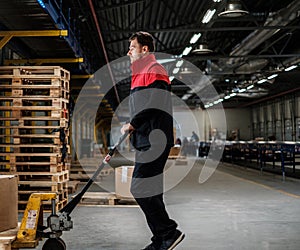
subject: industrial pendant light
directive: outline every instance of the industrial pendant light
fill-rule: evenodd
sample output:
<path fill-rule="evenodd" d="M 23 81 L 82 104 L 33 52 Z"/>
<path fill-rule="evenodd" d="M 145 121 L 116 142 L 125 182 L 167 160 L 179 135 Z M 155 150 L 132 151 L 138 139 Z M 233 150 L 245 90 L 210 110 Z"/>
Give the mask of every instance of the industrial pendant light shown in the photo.
<path fill-rule="evenodd" d="M 218 16 L 227 17 L 240 17 L 249 14 L 249 12 L 244 10 L 243 10 L 241 2 L 238 0 L 229 0 L 226 6 L 225 11 L 218 14 Z"/>
<path fill-rule="evenodd" d="M 207 43 L 201 43 L 203 44 L 199 44 L 198 48 L 196 48 L 196 49 L 192 51 L 192 53 L 197 54 L 206 54 L 214 52 L 210 49 L 208 47 Z"/>

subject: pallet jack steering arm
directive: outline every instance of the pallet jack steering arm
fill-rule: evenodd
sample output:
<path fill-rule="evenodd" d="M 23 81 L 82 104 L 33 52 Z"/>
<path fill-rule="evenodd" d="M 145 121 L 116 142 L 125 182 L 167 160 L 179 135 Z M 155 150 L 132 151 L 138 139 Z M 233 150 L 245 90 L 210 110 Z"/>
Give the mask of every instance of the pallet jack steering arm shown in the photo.
<path fill-rule="evenodd" d="M 81 199 L 86 192 L 92 184 L 99 174 L 100 172 L 109 161 L 110 159 L 114 154 L 117 148 L 127 137 L 129 133 L 127 132 L 121 136 L 117 142 L 113 147 L 114 148 L 110 149 L 108 153 L 104 159 L 101 164 L 93 175 L 79 193 L 64 207 L 58 212 L 63 213 L 65 213 L 70 214 L 79 203 L 81 200 Z"/>

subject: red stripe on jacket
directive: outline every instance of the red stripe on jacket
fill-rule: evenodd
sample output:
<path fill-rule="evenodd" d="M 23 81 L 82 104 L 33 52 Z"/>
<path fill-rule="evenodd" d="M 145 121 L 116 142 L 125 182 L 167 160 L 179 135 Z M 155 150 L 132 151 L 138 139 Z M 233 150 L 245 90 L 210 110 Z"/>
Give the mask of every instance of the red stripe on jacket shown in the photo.
<path fill-rule="evenodd" d="M 131 68 L 132 72 L 132 76 L 131 89 L 133 89 L 137 87 L 146 87 L 152 83 L 157 80 L 161 80 L 166 82 L 169 84 L 171 84 L 170 80 L 164 67 L 157 62 L 155 57 L 154 54 L 150 54 L 144 57 L 143 57 L 132 63 Z"/>

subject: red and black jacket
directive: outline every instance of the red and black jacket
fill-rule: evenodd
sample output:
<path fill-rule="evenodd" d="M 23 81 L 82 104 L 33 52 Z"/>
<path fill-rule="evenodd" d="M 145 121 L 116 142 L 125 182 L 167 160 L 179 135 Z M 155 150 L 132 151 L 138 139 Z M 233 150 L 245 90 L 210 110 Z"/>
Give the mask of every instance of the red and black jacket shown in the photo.
<path fill-rule="evenodd" d="M 174 145 L 173 127 L 171 90 L 171 84 L 166 71 L 156 60 L 154 55 L 150 54 L 134 62 L 131 67 L 132 71 L 132 77 L 130 97 L 129 101 L 130 113 L 130 123 L 135 129 L 131 137 L 131 142 L 134 147 L 139 150 L 145 148 L 149 148 L 151 145 L 149 139 L 149 135 L 153 130 L 157 129 L 164 133 L 166 137 L 166 143 L 169 147 Z M 162 144 L 162 140 L 157 139 L 152 143 L 157 144 Z"/>

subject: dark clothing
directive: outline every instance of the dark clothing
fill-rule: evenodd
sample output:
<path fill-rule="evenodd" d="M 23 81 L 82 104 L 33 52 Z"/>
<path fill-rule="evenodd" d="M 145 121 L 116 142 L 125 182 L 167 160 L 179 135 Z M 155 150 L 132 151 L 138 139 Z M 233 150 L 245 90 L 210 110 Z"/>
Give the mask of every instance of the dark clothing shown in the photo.
<path fill-rule="evenodd" d="M 166 138 L 166 144 L 172 147 L 174 143 L 173 130 L 173 124 L 171 100 L 170 90 L 170 86 L 165 82 L 160 80 L 156 80 L 147 87 L 137 87 L 131 91 L 129 103 L 130 107 L 131 117 L 133 117 L 130 122 L 135 129 L 136 130 L 132 133 L 131 140 L 132 145 L 137 149 L 139 149 L 151 146 L 149 140 L 149 136 L 152 131 L 156 129 L 160 130 L 165 134 Z M 152 143 L 157 144 L 162 144 L 162 137 L 158 136 Z"/>
<path fill-rule="evenodd" d="M 173 234 L 176 230 L 177 226 L 176 222 L 170 219 L 164 205 L 163 196 L 163 172 L 170 150 L 174 143 L 173 130 L 172 105 L 170 90 L 170 82 L 165 70 L 156 60 L 153 54 L 150 54 L 132 63 L 132 77 L 131 90 L 129 102 L 130 114 L 131 118 L 130 123 L 135 129 L 131 135 L 131 143 L 136 149 L 136 153 L 135 166 L 132 178 L 131 188 L 131 192 L 144 213 L 149 227 L 153 234 L 152 240 L 156 243 L 159 242 Z"/>
<path fill-rule="evenodd" d="M 170 146 L 174 145 L 173 129 L 172 106 L 170 90 L 171 90 L 169 79 L 165 70 L 155 59 L 154 55 L 150 54 L 144 58 L 140 59 L 132 64 L 132 79 L 130 97 L 129 101 L 130 115 L 131 119 L 130 123 L 135 129 L 131 137 L 131 144 L 137 149 L 139 149 L 151 146 L 149 140 L 149 135 L 153 130 L 157 129 L 163 132 L 166 138 L 166 144 Z M 162 139 L 159 135 L 152 143 L 157 144 L 162 144 Z"/>
<path fill-rule="evenodd" d="M 160 241 L 166 238 L 173 234 L 177 227 L 177 223 L 169 218 L 168 214 L 165 207 L 163 200 L 163 170 L 169 154 L 171 148 L 167 147 L 163 152 L 160 157 L 151 162 L 145 163 L 140 163 L 139 159 L 144 152 L 137 152 L 136 157 L 136 161 L 132 179 L 131 187 L 131 191 L 137 202 L 141 208 L 145 215 L 148 224 L 150 229 L 153 234 L 155 241 L 159 240 Z"/>
<path fill-rule="evenodd" d="M 191 141 L 196 142 L 200 141 L 199 140 L 199 139 L 198 135 L 194 132 L 192 132 Z"/>

